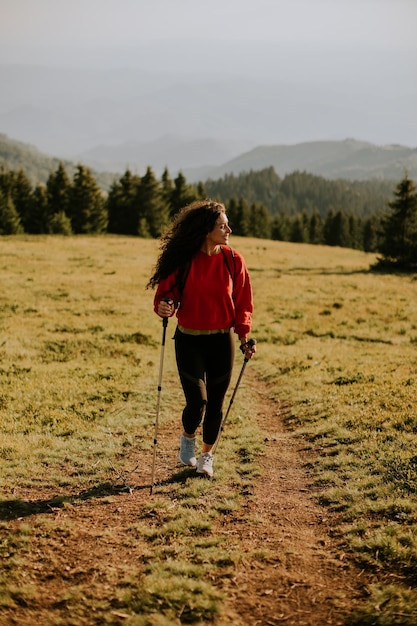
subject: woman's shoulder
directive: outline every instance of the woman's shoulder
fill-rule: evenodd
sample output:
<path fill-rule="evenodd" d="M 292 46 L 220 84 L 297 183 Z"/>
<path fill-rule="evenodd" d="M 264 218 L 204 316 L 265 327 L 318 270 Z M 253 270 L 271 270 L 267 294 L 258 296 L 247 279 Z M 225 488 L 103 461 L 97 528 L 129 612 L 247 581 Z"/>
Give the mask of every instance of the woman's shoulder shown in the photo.
<path fill-rule="evenodd" d="M 231 271 L 235 277 L 242 272 L 247 272 L 246 262 L 242 254 L 238 251 L 231 247 L 232 246 L 226 245 L 228 246 L 222 246 L 224 253 L 226 261 L 231 267 Z"/>
<path fill-rule="evenodd" d="M 244 259 L 243 254 L 235 249 L 229 245 L 224 245 L 226 246 L 222 246 L 222 247 L 225 251 L 226 254 L 232 258 L 234 262 L 237 262 L 241 264 L 244 263 Z"/>
<path fill-rule="evenodd" d="M 232 256 L 236 257 L 243 258 L 243 255 L 238 251 L 234 248 L 228 244 L 226 245 L 222 245 L 221 248 L 226 251 L 226 252 Z"/>

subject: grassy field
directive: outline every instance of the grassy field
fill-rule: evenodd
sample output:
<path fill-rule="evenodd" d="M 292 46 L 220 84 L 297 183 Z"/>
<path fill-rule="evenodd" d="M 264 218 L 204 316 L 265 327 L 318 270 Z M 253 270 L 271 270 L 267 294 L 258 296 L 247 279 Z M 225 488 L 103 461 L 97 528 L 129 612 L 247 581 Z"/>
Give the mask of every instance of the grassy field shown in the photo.
<path fill-rule="evenodd" d="M 0 609 L 7 613 L 36 601 L 37 586 L 25 577 L 28 560 L 33 558 L 33 546 L 55 545 L 72 530 L 61 521 L 52 522 L 43 508 L 68 504 L 69 496 L 101 489 L 122 477 L 135 481 L 135 450 L 151 451 L 162 326 L 152 310 L 153 293 L 144 289 L 158 251 L 156 241 L 110 237 L 14 237 L 0 239 L 0 484 L 1 542 Z M 244 254 L 251 273 L 255 297 L 254 333 L 259 350 L 250 367 L 267 383 L 271 399 L 286 399 L 292 407 L 285 424 L 309 451 L 313 476 L 323 506 L 338 514 L 334 535 L 345 547 L 346 554 L 362 568 L 375 574 L 379 582 L 369 589 L 369 600 L 353 610 L 345 624 L 414 625 L 417 621 L 417 411 L 417 278 L 412 275 L 375 274 L 368 270 L 376 257 L 353 250 L 234 238 L 231 244 Z M 220 550 L 215 530 L 222 514 L 241 505 L 240 497 L 257 479 L 256 453 L 262 454 L 262 442 L 256 426 L 246 414 L 247 430 L 237 433 L 231 419 L 229 445 L 240 451 L 241 464 L 233 475 L 220 471 L 218 482 L 177 486 L 175 515 L 166 499 L 158 498 L 141 514 L 126 543 L 147 537 L 147 557 L 138 577 L 147 581 L 147 593 L 138 598 L 132 572 L 127 569 L 114 606 L 135 612 L 136 619 L 123 622 L 137 626 L 216 622 L 221 612 L 221 598 L 216 587 L 203 581 L 207 566 L 225 575 L 242 556 L 238 547 Z M 168 349 L 164 372 L 163 424 L 178 424 L 181 399 L 172 351 Z M 119 624 L 110 607 L 95 600 L 96 621 L 83 622 L 76 608 L 86 603 L 83 585 L 64 601 L 73 609 L 65 624 Z M 27 522 L 28 502 L 36 500 L 40 515 L 35 526 Z M 197 537 L 208 525 L 213 531 L 205 542 Z M 202 520 L 202 492 L 211 513 Z M 176 549 L 176 562 L 166 560 L 169 549 Z M 190 550 L 197 556 L 194 566 L 189 563 Z"/>

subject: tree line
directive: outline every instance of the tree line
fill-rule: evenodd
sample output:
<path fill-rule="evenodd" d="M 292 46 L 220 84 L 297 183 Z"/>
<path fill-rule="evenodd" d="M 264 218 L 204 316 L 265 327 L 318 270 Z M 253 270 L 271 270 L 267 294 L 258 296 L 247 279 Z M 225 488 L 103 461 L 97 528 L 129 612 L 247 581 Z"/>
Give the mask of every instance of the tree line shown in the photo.
<path fill-rule="evenodd" d="M 71 178 L 63 164 L 59 163 L 57 169 L 49 174 L 45 184 L 31 184 L 23 169 L 15 170 L 0 169 L 0 235 L 25 233 L 34 234 L 98 234 L 109 233 L 158 238 L 172 217 L 182 207 L 195 200 L 211 197 L 226 204 L 230 223 L 236 235 L 305 243 L 354 248 L 370 252 L 381 252 L 386 262 L 397 262 L 400 256 L 402 265 L 416 264 L 417 236 L 417 197 L 414 183 L 406 175 L 393 191 L 391 183 L 331 181 L 299 171 L 280 179 L 272 168 L 237 176 L 228 175 L 217 181 L 209 180 L 205 183 L 189 184 L 181 171 L 173 180 L 166 168 L 159 180 L 150 166 L 142 177 L 127 170 L 119 179 L 115 179 L 106 193 L 100 187 L 89 168 L 79 164 Z M 388 201 L 388 184 L 395 200 Z M 388 217 L 384 211 L 388 208 L 392 210 Z"/>
<path fill-rule="evenodd" d="M 324 219 L 331 208 L 336 210 L 341 209 L 347 214 L 365 218 L 381 213 L 392 191 L 392 181 L 375 179 L 362 181 L 351 181 L 343 179 L 330 180 L 323 177 L 305 172 L 295 171 L 281 178 L 272 166 L 261 170 L 242 173 L 236 175 L 231 173 L 217 180 L 207 180 L 205 186 L 209 197 L 229 198 L 233 196 L 243 198 L 250 203 L 258 202 L 267 207 L 271 215 L 284 212 L 293 217 L 304 210 L 310 215 L 315 208 Z"/>

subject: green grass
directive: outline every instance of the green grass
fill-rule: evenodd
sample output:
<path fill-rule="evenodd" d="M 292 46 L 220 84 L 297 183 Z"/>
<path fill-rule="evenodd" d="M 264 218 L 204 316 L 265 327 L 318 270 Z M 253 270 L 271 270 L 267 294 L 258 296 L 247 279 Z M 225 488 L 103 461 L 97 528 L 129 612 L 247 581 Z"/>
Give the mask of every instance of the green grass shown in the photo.
<path fill-rule="evenodd" d="M 255 297 L 254 335 L 259 351 L 250 365 L 269 386 L 272 399 L 290 403 L 286 424 L 307 450 L 312 484 L 324 506 L 337 513 L 339 522 L 333 533 L 351 559 L 379 581 L 369 591 L 369 601 L 351 615 L 348 624 L 411 625 L 417 622 L 416 560 L 417 508 L 417 415 L 416 410 L 417 372 L 417 281 L 414 276 L 369 273 L 374 256 L 351 250 L 236 238 L 231 244 L 243 252 L 250 268 Z M 1 522 L 6 568 L 0 576 L 0 606 L 24 606 L 36 599 L 36 584 L 19 573 L 36 545 L 47 547 L 65 533 L 72 537 L 72 526 L 42 514 L 46 505 L 77 507 L 80 489 L 94 493 L 102 485 L 102 505 L 114 506 L 114 497 L 106 489 L 118 471 L 134 467 L 135 450 L 151 451 L 161 326 L 152 309 L 153 294 L 144 288 L 156 258 L 157 242 L 115 237 L 14 237 L 0 239 L 0 429 L 1 497 L 25 517 L 29 494 L 42 493 L 37 521 L 33 524 Z M 82 607 L 93 603 L 102 623 L 119 623 L 113 612 L 131 615 L 123 621 L 129 625 L 164 626 L 168 624 L 218 622 L 222 606 L 221 577 L 232 576 L 234 565 L 243 558 L 240 546 L 231 542 L 225 550 L 219 543 L 219 524 L 225 515 L 241 511 L 244 499 L 252 494 L 259 469 L 255 460 L 264 452 L 260 431 L 250 418 L 250 408 L 237 403 L 222 445 L 235 462 L 233 472 L 219 466 L 216 483 L 189 480 L 183 472 L 168 487 L 163 485 L 127 531 L 125 543 L 143 541 L 143 555 L 135 569 L 106 576 L 116 589 L 113 596 L 99 602 L 100 590 L 74 585 L 59 602 L 73 612 L 70 624 L 83 624 Z M 162 420 L 173 428 L 178 422 L 178 406 L 183 402 L 171 349 L 166 350 Z"/>
<path fill-rule="evenodd" d="M 231 576 L 243 553 L 238 543 L 223 547 L 218 525 L 225 516 L 239 511 L 257 472 L 256 456 L 262 452 L 260 434 L 248 415 L 244 415 L 247 429 L 239 435 L 242 417 L 237 405 L 227 427 L 230 437 L 221 442 L 225 453 L 230 456 L 233 470 L 219 467 L 215 482 L 187 478 L 187 469 L 178 473 L 168 485 L 160 484 L 149 505 L 137 511 L 136 522 L 120 532 L 86 530 L 85 547 L 79 543 L 80 524 L 74 518 L 89 500 L 109 509 L 111 519 L 118 499 L 112 486 L 135 482 L 138 476 L 125 474 L 135 468 L 137 452 L 152 453 L 157 377 L 160 355 L 161 325 L 152 308 L 153 293 L 144 288 L 156 258 L 157 242 L 123 238 L 91 238 L 27 237 L 0 239 L 0 263 L 4 287 L 0 294 L 0 459 L 2 464 L 0 509 L 3 519 L 1 553 L 6 565 L 0 576 L 0 608 L 17 613 L 42 605 L 42 592 L 34 562 L 39 561 L 39 571 L 52 571 L 69 579 L 66 585 L 55 585 L 54 605 L 45 614 L 44 623 L 72 625 L 124 623 L 154 625 L 210 622 L 219 619 L 224 601 L 220 581 Z M 169 324 L 164 369 L 164 394 L 161 414 L 162 431 L 179 428 L 182 399 L 170 340 L 173 326 Z M 99 562 L 74 564 L 63 561 L 61 542 L 93 556 L 97 546 L 109 544 L 126 559 L 112 570 L 105 569 Z M 141 553 L 141 558 L 132 562 L 126 555 Z M 91 566 L 95 576 L 87 576 Z"/>
<path fill-rule="evenodd" d="M 370 600 L 352 624 L 412 624 L 417 621 L 416 560 L 417 501 L 416 494 L 417 463 L 416 448 L 417 426 L 417 356 L 415 344 L 417 282 L 414 276 L 367 273 L 367 255 L 339 250 L 314 249 L 307 246 L 297 270 L 292 259 L 277 251 L 277 266 L 281 260 L 280 273 L 265 267 L 260 315 L 257 319 L 264 340 L 256 365 L 277 398 L 290 398 L 293 411 L 287 422 L 297 436 L 302 437 L 310 451 L 316 486 L 321 487 L 321 503 L 339 514 L 340 523 L 335 533 L 353 560 L 384 582 L 370 589 Z M 384 595 L 384 584 L 393 580 L 401 582 L 389 585 L 381 610 L 379 597 Z M 290 256 L 292 247 L 280 246 Z"/>

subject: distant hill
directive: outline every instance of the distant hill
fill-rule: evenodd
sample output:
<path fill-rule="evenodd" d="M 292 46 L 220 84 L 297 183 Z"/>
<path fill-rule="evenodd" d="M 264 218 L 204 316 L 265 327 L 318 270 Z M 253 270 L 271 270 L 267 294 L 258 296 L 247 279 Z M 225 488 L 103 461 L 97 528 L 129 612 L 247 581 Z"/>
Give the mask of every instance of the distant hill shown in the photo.
<path fill-rule="evenodd" d="M 24 169 L 28 177 L 33 183 L 40 182 L 45 182 L 48 177 L 50 172 L 56 170 L 61 161 L 65 167 L 69 169 L 74 166 L 71 162 L 46 155 L 41 152 L 35 147 L 31 145 L 10 139 L 7 135 L 0 133 L 0 166 L 3 165 L 6 169 L 13 170 Z"/>
<path fill-rule="evenodd" d="M 23 169 L 30 181 L 34 184 L 41 182 L 45 183 L 50 173 L 54 171 L 58 168 L 59 163 L 62 163 L 70 176 L 75 171 L 76 163 L 71 161 L 50 156 L 41 152 L 34 146 L 11 139 L 7 135 L 0 133 L 0 165 L 10 170 L 16 170 Z M 116 175 L 108 173 L 99 173 L 92 170 L 95 178 L 100 186 L 104 189 L 108 188 Z"/>
<path fill-rule="evenodd" d="M 172 175 L 177 175 L 179 171 L 192 170 L 199 167 L 211 169 L 236 157 L 254 146 L 254 142 L 207 138 L 190 140 L 172 135 L 166 135 L 153 141 L 145 142 L 132 141 L 116 145 L 101 145 L 77 155 L 80 161 L 100 171 L 111 171 L 124 172 L 128 167 L 133 171 L 143 174 L 147 166 L 150 165 L 159 176 L 167 166 Z"/>
<path fill-rule="evenodd" d="M 400 180 L 406 170 L 411 179 L 417 179 L 417 148 L 414 149 L 398 145 L 379 146 L 351 139 L 340 141 L 318 141 L 287 145 L 270 145 L 259 146 L 217 167 L 186 169 L 184 173 L 190 181 L 197 180 L 217 179 L 229 173 L 238 174 L 243 172 L 254 171 L 272 166 L 281 177 L 296 170 L 303 171 L 330 179 L 366 180 L 373 179 Z"/>
<path fill-rule="evenodd" d="M 80 160 L 98 170 L 124 172 L 128 166 L 132 169 L 143 172 L 147 165 L 151 165 L 157 174 L 161 174 L 166 165 L 172 175 L 181 170 L 190 182 L 194 182 L 220 178 L 226 174 L 237 174 L 251 170 L 256 171 L 272 166 L 281 177 L 296 170 L 303 171 L 330 179 L 366 180 L 372 179 L 399 180 L 406 170 L 411 178 L 417 178 L 417 149 L 396 145 L 379 146 L 369 143 L 352 139 L 336 141 L 321 141 L 307 142 L 290 145 L 261 145 L 239 153 L 243 143 L 206 139 L 188 141 L 169 135 L 152 142 L 143 143 L 132 142 L 115 146 L 99 146 L 80 155 Z"/>
<path fill-rule="evenodd" d="M 44 154 L 32 145 L 16 141 L 0 133 L 0 164 L 10 169 L 18 169 L 22 167 L 33 182 L 45 182 L 50 172 L 55 171 L 59 163 L 63 163 L 70 175 L 78 162 L 90 167 L 102 189 L 108 189 L 113 181 L 128 169 L 143 175 L 147 166 L 151 166 L 158 177 L 166 165 L 172 177 L 181 170 L 189 182 L 216 180 L 228 174 L 238 174 L 273 167 L 280 178 L 295 171 L 302 171 L 329 179 L 344 179 L 362 181 L 371 179 L 394 181 L 400 180 L 406 170 L 410 178 L 417 180 L 417 149 L 397 145 L 381 146 L 355 140 L 308 142 L 293 145 L 259 146 L 223 162 L 222 160 L 229 150 L 233 150 L 232 144 L 227 148 L 220 142 L 214 140 L 186 141 L 173 136 L 167 136 L 157 141 L 139 144 L 134 143 L 117 146 L 107 146 L 90 151 L 76 161 L 61 159 Z M 202 157 L 212 161 L 218 160 L 221 164 L 186 168 L 185 164 L 201 162 Z M 234 149 L 239 146 L 235 142 Z"/>

